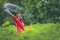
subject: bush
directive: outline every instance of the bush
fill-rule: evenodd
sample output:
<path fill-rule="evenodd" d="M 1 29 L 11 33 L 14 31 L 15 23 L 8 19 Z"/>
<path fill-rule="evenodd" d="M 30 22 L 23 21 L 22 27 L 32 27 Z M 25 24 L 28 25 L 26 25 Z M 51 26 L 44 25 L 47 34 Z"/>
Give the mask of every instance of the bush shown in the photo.
<path fill-rule="evenodd" d="M 13 25 L 9 25 L 9 27 L 2 28 L 1 26 L 0 31 L 0 40 L 60 40 L 60 25 L 59 24 L 55 24 L 51 23 L 53 24 L 36 24 L 32 25 L 32 24 L 29 26 L 25 26 L 25 31 L 22 31 L 22 34 L 18 35 L 17 34 L 16 27 Z"/>

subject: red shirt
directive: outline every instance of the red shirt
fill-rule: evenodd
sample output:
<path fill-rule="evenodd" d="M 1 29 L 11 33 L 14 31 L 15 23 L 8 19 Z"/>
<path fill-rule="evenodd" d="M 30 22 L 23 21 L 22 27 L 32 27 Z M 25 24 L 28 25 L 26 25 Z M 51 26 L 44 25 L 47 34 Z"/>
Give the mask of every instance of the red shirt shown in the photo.
<path fill-rule="evenodd" d="M 13 19 L 15 21 L 18 32 L 19 33 L 20 33 L 21 29 L 24 30 L 24 24 L 22 20 L 20 18 L 19 20 L 17 16 L 14 16 Z"/>

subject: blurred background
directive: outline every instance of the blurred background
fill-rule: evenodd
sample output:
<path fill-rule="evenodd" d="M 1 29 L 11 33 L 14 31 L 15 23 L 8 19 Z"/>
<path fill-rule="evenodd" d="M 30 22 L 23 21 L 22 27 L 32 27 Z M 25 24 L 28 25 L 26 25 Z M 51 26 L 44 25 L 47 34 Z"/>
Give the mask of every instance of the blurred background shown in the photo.
<path fill-rule="evenodd" d="M 0 0 L 0 40 L 60 40 L 60 0 Z M 14 21 L 13 21 L 11 16 L 5 12 L 4 11 L 3 7 L 5 3 L 11 3 L 17 5 L 23 9 L 24 10 L 19 12 L 23 14 L 23 19 L 25 26 L 25 31 L 22 31 L 22 34 L 18 35 L 17 36 L 17 31 Z M 14 15 L 15 15 L 19 13 L 14 13 Z"/>

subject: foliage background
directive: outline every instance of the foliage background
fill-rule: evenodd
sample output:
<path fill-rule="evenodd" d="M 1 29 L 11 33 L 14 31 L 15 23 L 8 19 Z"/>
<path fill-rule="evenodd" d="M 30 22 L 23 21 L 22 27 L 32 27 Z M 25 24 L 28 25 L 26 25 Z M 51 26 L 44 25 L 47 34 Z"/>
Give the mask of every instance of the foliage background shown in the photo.
<path fill-rule="evenodd" d="M 60 24 L 59 26 L 60 22 L 60 0 L 0 0 L 0 40 L 60 40 Z M 20 36 L 17 35 L 15 24 L 14 21 L 13 21 L 11 16 L 5 12 L 4 11 L 3 7 L 5 3 L 12 3 L 17 5 L 23 8 L 24 11 L 21 11 L 21 14 L 22 12 L 24 17 L 23 20 L 25 24 L 25 32 L 24 30 Z M 13 15 L 19 14 L 17 13 Z"/>

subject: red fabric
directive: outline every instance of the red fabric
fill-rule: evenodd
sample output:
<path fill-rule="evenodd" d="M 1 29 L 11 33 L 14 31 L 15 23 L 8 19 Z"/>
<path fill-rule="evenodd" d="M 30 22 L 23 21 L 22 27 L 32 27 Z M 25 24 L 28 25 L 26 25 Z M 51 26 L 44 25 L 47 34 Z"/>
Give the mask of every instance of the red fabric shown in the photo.
<path fill-rule="evenodd" d="M 22 29 L 23 31 L 24 29 L 24 24 L 22 20 L 19 20 L 17 16 L 14 16 L 13 19 L 15 21 L 18 33 L 20 34 Z"/>

